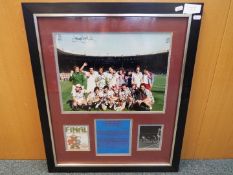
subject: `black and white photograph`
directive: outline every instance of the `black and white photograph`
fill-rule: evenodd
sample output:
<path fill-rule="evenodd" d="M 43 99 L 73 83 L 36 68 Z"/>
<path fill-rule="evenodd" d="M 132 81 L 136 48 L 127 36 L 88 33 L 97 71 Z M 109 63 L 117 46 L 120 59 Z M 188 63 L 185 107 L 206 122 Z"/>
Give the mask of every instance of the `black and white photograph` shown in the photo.
<path fill-rule="evenodd" d="M 162 142 L 163 129 L 163 125 L 139 125 L 138 128 L 138 145 L 137 150 L 140 151 L 161 150 Z"/>
<path fill-rule="evenodd" d="M 61 108 L 64 113 L 69 112 L 130 112 L 136 111 L 153 112 L 165 112 L 167 84 L 172 33 L 146 32 L 128 32 L 123 33 L 54 33 L 54 41 L 57 66 L 57 75 L 60 85 L 59 89 L 60 93 L 60 100 Z"/>

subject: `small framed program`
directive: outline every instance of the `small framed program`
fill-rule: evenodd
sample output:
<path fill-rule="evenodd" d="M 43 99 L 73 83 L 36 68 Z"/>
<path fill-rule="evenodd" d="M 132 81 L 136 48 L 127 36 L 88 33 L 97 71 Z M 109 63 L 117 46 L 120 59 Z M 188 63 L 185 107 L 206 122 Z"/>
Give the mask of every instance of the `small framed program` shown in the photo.
<path fill-rule="evenodd" d="M 89 135 L 89 131 L 88 126 L 82 125 L 68 125 L 64 126 L 64 133 L 65 143 L 66 151 L 90 151 Z"/>
<path fill-rule="evenodd" d="M 101 171 L 105 172 L 110 171 L 128 172 L 133 171 L 178 171 L 181 150 L 195 59 L 203 5 L 202 3 L 189 4 L 185 3 L 23 3 L 22 5 L 34 79 L 48 166 L 49 172 Z"/>

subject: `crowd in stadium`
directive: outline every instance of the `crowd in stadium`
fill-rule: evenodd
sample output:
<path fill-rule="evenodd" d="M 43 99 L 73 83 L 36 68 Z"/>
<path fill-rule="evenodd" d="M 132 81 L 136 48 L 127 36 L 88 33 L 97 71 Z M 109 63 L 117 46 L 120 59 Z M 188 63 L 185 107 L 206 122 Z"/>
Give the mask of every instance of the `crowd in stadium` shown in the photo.
<path fill-rule="evenodd" d="M 152 86 L 153 82 L 153 78 L 152 73 L 145 69 L 141 72 L 140 66 L 136 66 L 135 70 L 129 71 L 125 71 L 124 68 L 119 68 L 119 70 L 115 70 L 114 67 L 110 66 L 106 72 L 103 67 L 99 67 L 98 71 L 95 71 L 93 67 L 89 66 L 88 71 L 84 71 L 85 67 L 89 64 L 85 63 L 80 67 L 75 65 L 70 73 L 69 80 L 73 83 L 71 93 L 72 98 L 71 107 L 73 111 L 81 110 L 85 110 L 92 111 L 90 110 L 115 111 L 131 110 L 144 111 L 148 111 L 152 110 L 152 106 L 154 103 L 154 98 L 151 91 Z"/>

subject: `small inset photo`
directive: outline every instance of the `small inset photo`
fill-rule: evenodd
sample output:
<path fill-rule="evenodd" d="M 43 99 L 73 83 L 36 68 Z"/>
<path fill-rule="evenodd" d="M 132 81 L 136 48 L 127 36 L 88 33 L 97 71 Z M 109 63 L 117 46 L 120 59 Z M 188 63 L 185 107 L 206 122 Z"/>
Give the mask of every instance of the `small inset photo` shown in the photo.
<path fill-rule="evenodd" d="M 162 143 L 163 127 L 165 125 L 160 125 L 154 124 L 156 125 L 139 125 L 138 128 L 138 137 L 137 150 L 140 151 L 151 151 L 156 150 L 154 151 L 161 150 Z"/>
<path fill-rule="evenodd" d="M 89 136 L 89 129 L 87 125 L 66 125 L 65 124 L 64 129 L 65 145 L 66 151 L 90 151 Z"/>

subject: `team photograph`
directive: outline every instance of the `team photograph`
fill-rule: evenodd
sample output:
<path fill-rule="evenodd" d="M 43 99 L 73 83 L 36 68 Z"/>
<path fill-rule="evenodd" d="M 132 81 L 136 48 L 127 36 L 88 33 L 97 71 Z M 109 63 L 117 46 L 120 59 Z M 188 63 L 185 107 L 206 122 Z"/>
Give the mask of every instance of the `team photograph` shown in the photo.
<path fill-rule="evenodd" d="M 122 112 L 145 111 L 150 112 L 156 111 L 160 112 L 164 111 L 165 107 L 169 60 L 171 40 L 171 33 L 56 33 L 54 37 L 57 66 L 58 77 L 60 93 L 61 109 L 65 112 Z"/>

